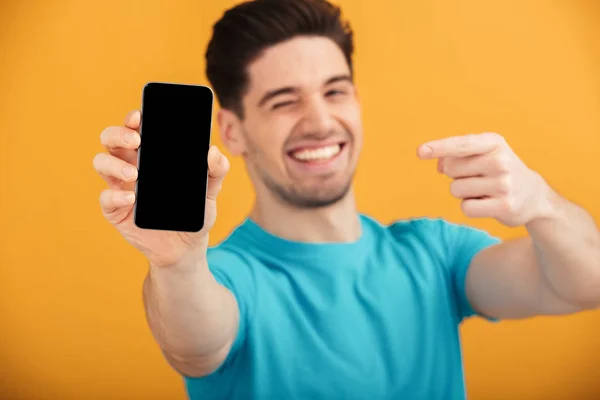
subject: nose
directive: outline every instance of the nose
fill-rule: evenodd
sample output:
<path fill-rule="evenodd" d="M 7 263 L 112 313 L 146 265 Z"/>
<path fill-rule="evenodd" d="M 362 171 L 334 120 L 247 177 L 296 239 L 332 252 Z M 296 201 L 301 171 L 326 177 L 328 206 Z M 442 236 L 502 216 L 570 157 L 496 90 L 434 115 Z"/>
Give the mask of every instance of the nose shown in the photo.
<path fill-rule="evenodd" d="M 321 136 L 321 135 L 325 136 L 329 134 L 334 130 L 335 124 L 335 120 L 327 103 L 325 100 L 319 97 L 314 97 L 305 102 L 305 108 L 302 122 L 303 126 L 302 127 L 305 132 L 309 132 L 313 134 Z"/>

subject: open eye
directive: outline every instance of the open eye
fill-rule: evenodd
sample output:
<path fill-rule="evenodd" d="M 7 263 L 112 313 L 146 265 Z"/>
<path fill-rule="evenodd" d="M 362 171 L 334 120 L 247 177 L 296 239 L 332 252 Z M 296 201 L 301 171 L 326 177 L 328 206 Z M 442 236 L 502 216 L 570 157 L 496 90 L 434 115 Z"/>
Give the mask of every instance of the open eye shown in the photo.
<path fill-rule="evenodd" d="M 346 94 L 346 92 L 342 90 L 339 90 L 335 89 L 333 90 L 329 90 L 326 94 L 326 96 L 330 97 L 333 96 L 337 96 Z"/>

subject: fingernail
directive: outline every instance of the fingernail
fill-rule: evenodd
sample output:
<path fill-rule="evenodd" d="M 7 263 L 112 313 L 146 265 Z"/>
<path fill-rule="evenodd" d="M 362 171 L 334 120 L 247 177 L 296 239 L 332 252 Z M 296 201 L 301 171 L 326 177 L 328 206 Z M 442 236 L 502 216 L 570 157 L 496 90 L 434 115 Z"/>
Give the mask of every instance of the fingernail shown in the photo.
<path fill-rule="evenodd" d="M 135 173 L 135 169 L 133 167 L 129 166 L 123 168 L 123 173 L 126 177 L 130 177 Z"/>
<path fill-rule="evenodd" d="M 124 200 L 126 204 L 130 204 L 134 202 L 135 196 L 135 194 L 133 193 L 129 193 L 124 196 Z"/>
<path fill-rule="evenodd" d="M 429 146 L 426 145 L 421 148 L 421 155 L 426 156 L 431 154 L 432 152 L 432 148 Z"/>
<path fill-rule="evenodd" d="M 129 132 L 124 135 L 124 139 L 126 143 L 132 143 L 136 140 L 136 136 L 134 133 L 130 132 Z"/>

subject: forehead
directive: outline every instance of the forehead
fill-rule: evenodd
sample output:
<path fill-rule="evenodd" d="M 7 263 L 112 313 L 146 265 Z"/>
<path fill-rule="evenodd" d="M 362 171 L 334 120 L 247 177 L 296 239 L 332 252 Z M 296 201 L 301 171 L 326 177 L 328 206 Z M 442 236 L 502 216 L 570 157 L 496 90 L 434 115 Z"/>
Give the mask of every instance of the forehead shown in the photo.
<path fill-rule="evenodd" d="M 281 87 L 293 86 L 302 87 L 317 87 L 334 75 L 350 74 L 350 70 L 343 53 L 336 43 L 329 39 L 322 37 L 297 37 L 269 48 L 264 51 L 262 55 L 248 66 L 249 87 L 248 96 L 257 96 L 266 91 Z"/>

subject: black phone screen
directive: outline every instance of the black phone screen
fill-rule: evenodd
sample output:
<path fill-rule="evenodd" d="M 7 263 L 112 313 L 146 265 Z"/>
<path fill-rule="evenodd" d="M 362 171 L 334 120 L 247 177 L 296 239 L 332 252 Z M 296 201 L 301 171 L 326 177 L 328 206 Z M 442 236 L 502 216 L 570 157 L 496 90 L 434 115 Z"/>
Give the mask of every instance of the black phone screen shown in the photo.
<path fill-rule="evenodd" d="M 143 90 L 140 128 L 141 142 L 138 152 L 138 179 L 136 183 L 136 200 L 134 208 L 134 222 L 139 228 L 187 232 L 197 232 L 203 228 L 208 174 L 208 164 L 207 160 L 212 122 L 213 92 L 207 86 L 152 82 L 145 85 Z"/>

